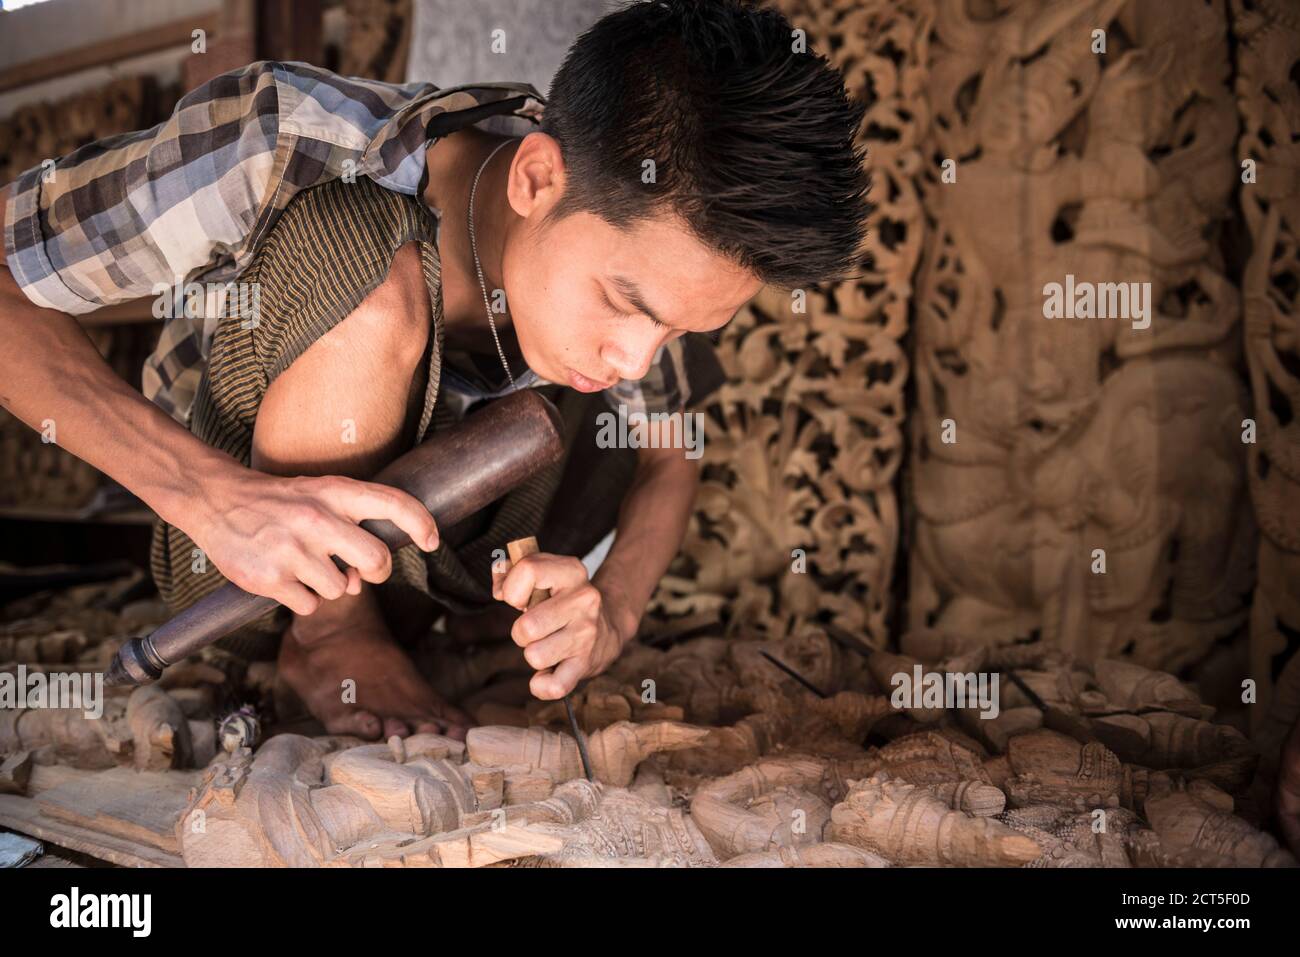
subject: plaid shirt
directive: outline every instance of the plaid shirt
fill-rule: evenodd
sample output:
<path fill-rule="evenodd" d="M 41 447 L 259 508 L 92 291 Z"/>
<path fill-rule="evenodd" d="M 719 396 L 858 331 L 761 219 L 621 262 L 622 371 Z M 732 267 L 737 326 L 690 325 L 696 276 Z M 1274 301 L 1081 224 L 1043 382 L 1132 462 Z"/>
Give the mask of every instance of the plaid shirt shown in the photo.
<path fill-rule="evenodd" d="M 416 196 L 420 191 L 428 142 L 490 116 L 514 117 L 522 134 L 539 122 L 545 101 L 530 84 L 498 83 L 439 89 L 428 83 L 391 84 L 342 76 L 306 64 L 261 61 L 212 79 L 181 98 L 171 118 L 151 129 L 102 139 L 19 176 L 4 208 L 4 238 L 7 262 L 17 284 L 35 305 L 79 315 L 107 305 L 153 296 L 178 284 L 234 282 L 290 201 L 298 192 L 351 173 L 367 176 L 383 187 Z M 187 317 L 183 308 L 166 320 L 157 348 L 144 365 L 143 392 L 180 421 L 186 421 L 204 368 L 221 304 L 208 297 L 203 319 Z M 721 371 L 705 337 L 688 335 L 665 345 L 645 379 L 618 383 L 606 392 L 610 402 L 648 411 L 676 411 L 720 385 Z"/>

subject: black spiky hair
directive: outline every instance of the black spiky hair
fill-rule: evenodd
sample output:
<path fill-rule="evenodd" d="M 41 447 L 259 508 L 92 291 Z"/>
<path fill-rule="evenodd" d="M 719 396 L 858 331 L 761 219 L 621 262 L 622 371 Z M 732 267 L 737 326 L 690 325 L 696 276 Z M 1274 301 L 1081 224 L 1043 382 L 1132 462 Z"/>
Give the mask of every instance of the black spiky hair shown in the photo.
<path fill-rule="evenodd" d="M 645 0 L 603 17 L 573 43 L 552 83 L 541 129 L 559 142 L 569 182 L 552 216 L 588 211 L 621 228 L 666 210 L 679 215 L 702 241 L 770 284 L 790 288 L 842 278 L 858 269 L 870 206 L 864 149 L 854 144 L 867 104 L 849 98 L 841 77 L 821 55 L 802 49 L 791 23 L 779 12 L 732 0 Z M 647 160 L 653 161 L 653 177 L 646 177 Z"/>

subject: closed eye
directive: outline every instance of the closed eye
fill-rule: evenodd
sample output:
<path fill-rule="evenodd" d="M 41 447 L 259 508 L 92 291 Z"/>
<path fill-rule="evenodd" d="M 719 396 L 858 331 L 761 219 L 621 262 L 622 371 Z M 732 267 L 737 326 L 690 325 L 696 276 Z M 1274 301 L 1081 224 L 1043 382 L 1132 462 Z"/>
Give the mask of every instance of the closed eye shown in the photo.
<path fill-rule="evenodd" d="M 641 313 L 628 313 L 618 308 L 607 295 L 602 290 L 602 297 L 607 308 L 612 314 L 622 317 L 631 318 L 637 315 L 643 315 L 656 326 L 665 329 L 671 328 L 654 317 Z"/>

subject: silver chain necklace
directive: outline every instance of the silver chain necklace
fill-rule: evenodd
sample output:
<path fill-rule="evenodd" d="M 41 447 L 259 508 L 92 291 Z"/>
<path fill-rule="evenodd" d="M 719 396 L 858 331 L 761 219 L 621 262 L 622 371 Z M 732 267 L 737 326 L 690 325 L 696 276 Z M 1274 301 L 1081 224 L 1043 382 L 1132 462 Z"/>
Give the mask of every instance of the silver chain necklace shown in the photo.
<path fill-rule="evenodd" d="M 470 192 L 468 221 L 472 252 L 487 316 L 498 353 L 513 389 L 516 384 L 508 364 L 493 317 L 477 247 L 474 220 L 474 202 L 479 179 L 486 167 L 497 153 L 513 140 L 505 140 L 491 152 L 480 167 L 474 178 Z"/>

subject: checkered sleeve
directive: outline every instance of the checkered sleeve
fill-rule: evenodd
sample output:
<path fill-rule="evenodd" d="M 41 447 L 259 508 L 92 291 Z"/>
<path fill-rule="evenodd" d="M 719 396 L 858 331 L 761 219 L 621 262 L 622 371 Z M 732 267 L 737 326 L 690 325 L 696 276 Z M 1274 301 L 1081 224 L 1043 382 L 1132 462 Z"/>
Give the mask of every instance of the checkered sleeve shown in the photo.
<path fill-rule="evenodd" d="M 629 413 L 680 412 L 692 406 L 700 406 L 721 387 L 725 380 L 725 375 L 709 337 L 700 333 L 690 333 L 662 345 L 646 376 L 639 380 L 622 380 L 603 392 L 608 403 L 616 411 L 620 405 L 626 406 Z"/>
<path fill-rule="evenodd" d="M 182 97 L 170 119 L 150 129 L 101 139 L 21 173 L 8 192 L 4 212 L 5 259 L 17 283 L 34 304 L 76 315 L 104 306 L 153 295 L 158 284 L 170 284 L 218 262 L 230 250 L 243 246 L 264 208 L 267 184 L 271 181 L 279 134 L 275 64 L 260 62 L 215 78 Z"/>

